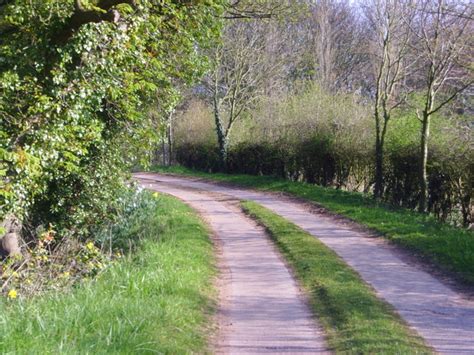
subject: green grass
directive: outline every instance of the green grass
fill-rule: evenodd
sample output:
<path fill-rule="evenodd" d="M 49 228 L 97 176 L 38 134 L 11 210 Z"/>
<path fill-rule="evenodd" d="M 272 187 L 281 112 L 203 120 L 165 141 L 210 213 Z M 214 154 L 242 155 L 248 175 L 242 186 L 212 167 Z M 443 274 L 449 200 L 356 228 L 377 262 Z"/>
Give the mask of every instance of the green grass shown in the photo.
<path fill-rule="evenodd" d="M 214 291 L 211 283 L 215 273 L 212 244 L 208 238 L 208 233 L 202 222 L 187 206 L 175 199 L 160 195 L 157 209 L 149 213 L 141 240 L 132 255 L 117 262 L 95 280 L 85 281 L 68 293 L 56 292 L 30 299 L 0 300 L 0 353 L 47 354 L 111 354 L 202 353 L 207 351 L 207 336 L 210 330 L 208 320 L 213 308 Z"/>
<path fill-rule="evenodd" d="M 433 217 L 408 210 L 393 207 L 375 202 L 370 196 L 359 193 L 348 192 L 304 183 L 290 181 L 267 176 L 212 174 L 193 171 L 182 167 L 173 167 L 171 168 L 155 168 L 154 171 L 194 176 L 225 182 L 266 191 L 284 192 L 319 204 L 333 212 L 347 217 L 382 234 L 391 241 L 417 254 L 421 260 L 426 260 L 438 266 L 442 269 L 454 273 L 457 279 L 469 285 L 474 285 L 474 232 L 436 221 Z"/>
<path fill-rule="evenodd" d="M 370 287 L 366 285 L 354 271 L 349 267 L 331 250 L 315 238 L 288 221 L 256 203 L 247 201 L 242 203 L 243 210 L 265 227 L 294 271 L 295 275 L 309 296 L 310 304 L 317 318 L 323 326 L 326 332 L 329 346 L 338 353 L 371 354 L 379 353 L 404 354 L 431 353 L 430 349 L 425 345 L 420 337 L 416 336 L 412 332 L 386 303 L 378 299 Z"/>

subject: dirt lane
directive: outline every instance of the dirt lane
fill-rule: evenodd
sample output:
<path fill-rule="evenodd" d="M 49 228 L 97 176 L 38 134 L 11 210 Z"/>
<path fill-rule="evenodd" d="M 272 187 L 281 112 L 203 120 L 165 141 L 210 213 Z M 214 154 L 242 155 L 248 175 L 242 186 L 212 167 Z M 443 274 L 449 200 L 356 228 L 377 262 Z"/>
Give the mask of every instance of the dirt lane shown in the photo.
<path fill-rule="evenodd" d="M 322 331 L 312 318 L 310 311 L 288 270 L 262 229 L 246 217 L 240 211 L 225 203 L 215 200 L 212 196 L 165 184 L 142 180 L 142 186 L 178 197 L 200 212 L 208 222 L 220 244 L 223 279 L 223 290 L 221 298 L 219 333 L 216 340 L 216 353 L 234 354 L 287 353 L 295 354 L 300 353 L 328 353 Z"/>
<path fill-rule="evenodd" d="M 466 299 L 421 269 L 406 263 L 395 250 L 380 239 L 372 238 L 329 216 L 311 212 L 303 205 L 283 197 L 236 188 L 231 188 L 190 179 L 154 174 L 138 174 L 137 177 L 159 181 L 180 188 L 189 188 L 232 196 L 239 199 L 253 200 L 291 221 L 318 238 L 337 253 L 375 289 L 378 295 L 393 305 L 399 313 L 437 352 L 449 354 L 474 354 L 474 302 Z"/>

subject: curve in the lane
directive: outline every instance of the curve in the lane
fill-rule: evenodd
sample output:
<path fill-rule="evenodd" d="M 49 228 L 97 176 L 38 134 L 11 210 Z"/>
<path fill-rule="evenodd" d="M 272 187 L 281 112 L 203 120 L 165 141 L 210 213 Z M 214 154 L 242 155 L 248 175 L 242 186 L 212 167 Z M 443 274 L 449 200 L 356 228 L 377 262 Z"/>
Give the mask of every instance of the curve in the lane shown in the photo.
<path fill-rule="evenodd" d="M 263 353 L 328 353 L 321 329 L 311 317 L 310 310 L 303 300 L 295 283 L 289 272 L 263 231 L 241 213 L 232 209 L 209 196 L 163 184 L 146 181 L 142 181 L 142 186 L 152 190 L 163 192 L 180 198 L 202 214 L 219 240 L 225 267 L 223 271 L 227 286 L 220 313 L 222 317 L 216 347 L 216 353 L 254 354 Z"/>
<path fill-rule="evenodd" d="M 232 196 L 239 199 L 252 200 L 266 207 L 297 225 L 319 239 L 332 249 L 366 281 L 376 290 L 377 294 L 393 305 L 399 313 L 437 352 L 449 354 L 474 354 L 474 302 L 464 298 L 424 271 L 403 261 L 393 249 L 375 238 L 369 238 L 362 233 L 351 228 L 328 216 L 310 212 L 300 204 L 275 195 L 234 188 L 178 177 L 155 174 L 138 174 L 137 177 L 165 182 L 177 186 L 192 188 Z"/>

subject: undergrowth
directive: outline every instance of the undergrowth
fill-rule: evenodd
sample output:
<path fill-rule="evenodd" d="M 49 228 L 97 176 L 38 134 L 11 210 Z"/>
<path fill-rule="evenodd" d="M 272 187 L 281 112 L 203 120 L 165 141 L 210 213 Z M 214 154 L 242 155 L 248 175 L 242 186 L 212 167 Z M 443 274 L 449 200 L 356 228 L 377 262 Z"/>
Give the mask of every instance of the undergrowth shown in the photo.
<path fill-rule="evenodd" d="M 213 308 L 214 289 L 210 285 L 215 272 L 213 264 L 212 248 L 207 231 L 200 219 L 184 204 L 172 198 L 156 194 L 142 193 L 135 207 L 131 206 L 127 220 L 113 226 L 100 234 L 104 240 L 94 242 L 107 247 L 105 240 L 128 249 L 124 256 L 107 265 L 104 270 L 93 278 L 85 278 L 60 292 L 51 289 L 35 297 L 27 297 L 19 293 L 15 299 L 0 299 L 0 353 L 33 353 L 42 354 L 65 353 L 123 354 L 140 353 L 202 353 L 207 351 L 208 317 Z"/>

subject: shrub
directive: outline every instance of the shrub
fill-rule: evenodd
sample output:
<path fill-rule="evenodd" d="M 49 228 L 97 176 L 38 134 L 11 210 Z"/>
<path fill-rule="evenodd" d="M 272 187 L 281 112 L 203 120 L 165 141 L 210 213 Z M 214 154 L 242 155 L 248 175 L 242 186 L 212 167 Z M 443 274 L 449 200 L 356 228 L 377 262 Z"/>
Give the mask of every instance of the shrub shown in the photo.
<path fill-rule="evenodd" d="M 214 172 L 218 170 L 220 165 L 219 160 L 219 154 L 218 147 L 212 144 L 206 143 L 189 143 L 180 145 L 175 148 L 176 160 L 182 164 L 186 166 L 191 168 L 210 172 Z"/>
<path fill-rule="evenodd" d="M 130 165 L 148 154 L 163 123 L 148 115 L 146 109 L 153 105 L 163 109 L 177 102 L 177 82 L 191 83 L 201 75 L 207 66 L 203 53 L 195 49 L 209 45 L 217 38 L 220 26 L 219 16 L 225 4 L 219 0 L 185 4 L 180 1 L 166 0 L 158 4 L 148 1 L 127 5 L 125 0 L 114 11 L 114 24 L 102 16 L 111 6 L 101 2 L 81 1 L 74 6 L 73 1 L 0 1 L 0 222 L 13 216 L 24 224 L 26 242 L 40 243 L 34 231 L 39 226 L 52 224 L 60 239 L 72 235 L 83 240 L 90 237 L 91 227 L 109 217 L 110 205 L 116 202 L 116 191 L 120 189 Z M 76 17 L 83 11 L 93 15 L 78 22 Z M 0 230 L 0 238 L 5 231 Z"/>
<path fill-rule="evenodd" d="M 84 279 L 93 277 L 102 271 L 117 258 L 134 249 L 142 235 L 152 235 L 153 230 L 159 230 L 160 226 L 148 223 L 157 220 L 149 217 L 158 209 L 157 201 L 150 193 L 131 187 L 117 191 L 118 198 L 110 204 L 109 218 L 96 222 L 87 239 L 70 230 L 67 235 L 60 233 L 53 229 L 53 225 L 37 227 L 34 231 L 29 231 L 32 241 L 26 244 L 24 248 L 25 258 L 7 258 L 1 265 L 0 271 L 2 286 L 1 292 L 7 295 L 10 290 L 14 290 L 23 296 L 32 296 L 53 289 L 65 289 Z"/>
<path fill-rule="evenodd" d="M 257 175 L 271 175 L 350 191 L 371 192 L 374 180 L 374 150 L 373 123 L 369 114 L 353 95 L 326 94 L 319 87 L 311 87 L 302 93 L 277 100 L 269 98 L 256 113 L 254 119 L 241 122 L 234 130 L 228 156 L 228 172 Z M 474 152 L 470 143 L 471 135 L 465 133 L 466 125 L 457 125 L 443 117 L 433 117 L 428 169 L 429 191 L 429 211 L 441 220 L 468 226 L 473 222 L 472 186 L 474 179 Z M 385 186 L 383 198 L 394 205 L 414 209 L 418 205 L 419 191 L 419 123 L 411 112 L 398 112 L 390 123 L 385 150 L 384 172 Z M 178 143 L 177 161 L 185 166 L 199 170 L 216 171 L 218 166 L 217 148 L 214 140 L 200 141 L 195 140 L 191 143 Z M 212 117 L 207 117 L 207 132 L 212 134 Z M 184 123 L 180 129 L 185 130 Z M 185 137 L 183 130 L 180 136 Z"/>

